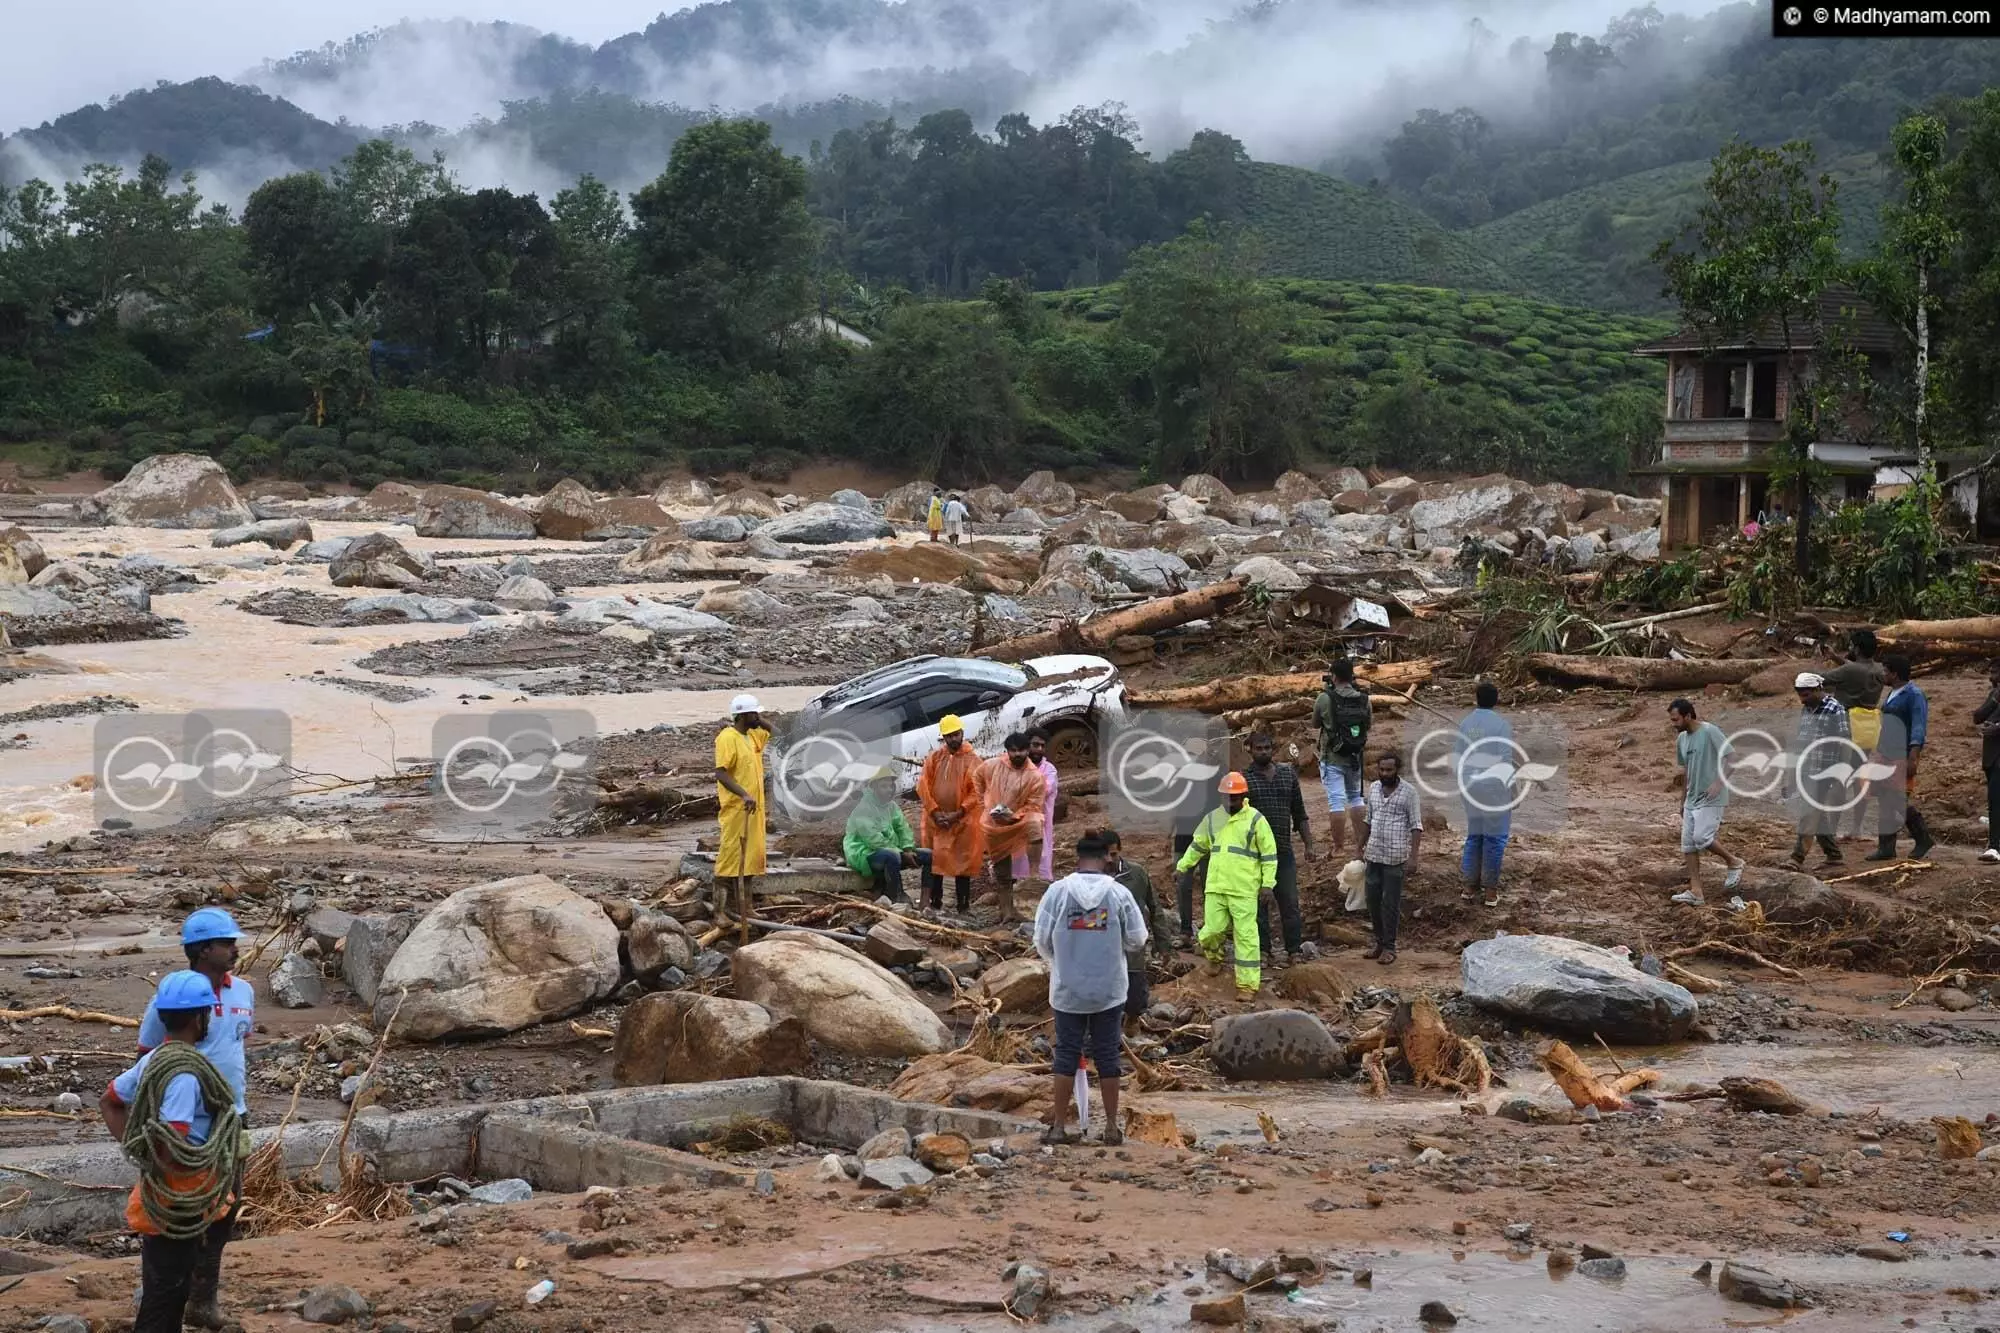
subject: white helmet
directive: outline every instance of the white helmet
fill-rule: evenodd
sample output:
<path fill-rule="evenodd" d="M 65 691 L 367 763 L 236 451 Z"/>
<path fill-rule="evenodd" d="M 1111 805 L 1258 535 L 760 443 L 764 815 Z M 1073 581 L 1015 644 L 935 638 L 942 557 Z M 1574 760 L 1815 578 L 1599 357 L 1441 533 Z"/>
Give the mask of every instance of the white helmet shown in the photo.
<path fill-rule="evenodd" d="M 761 712 L 761 705 L 755 696 L 746 693 L 736 696 L 732 701 L 730 707 L 730 713 L 732 717 Z"/>

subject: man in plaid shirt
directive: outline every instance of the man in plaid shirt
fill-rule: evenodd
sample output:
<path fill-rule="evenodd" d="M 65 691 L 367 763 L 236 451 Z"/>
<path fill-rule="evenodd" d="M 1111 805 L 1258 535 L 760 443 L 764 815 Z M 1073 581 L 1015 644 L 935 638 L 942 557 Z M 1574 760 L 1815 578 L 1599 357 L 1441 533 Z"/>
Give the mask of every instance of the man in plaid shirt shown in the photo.
<path fill-rule="evenodd" d="M 1400 757 L 1392 753 L 1378 758 L 1378 779 L 1367 789 L 1364 849 L 1366 895 L 1374 943 L 1362 956 L 1388 966 L 1395 961 L 1401 902 L 1407 867 L 1418 855 L 1423 829 L 1416 789 L 1401 780 Z"/>
<path fill-rule="evenodd" d="M 1826 689 L 1823 677 L 1809 672 L 1798 675 L 1794 683 L 1801 707 L 1795 738 L 1795 758 L 1800 761 L 1796 773 L 1798 786 L 1797 837 L 1787 868 L 1803 870 L 1809 840 L 1816 840 L 1825 858 L 1824 865 L 1836 865 L 1844 860 L 1834 837 L 1839 809 L 1846 802 L 1846 785 L 1836 777 L 1820 776 L 1836 764 L 1854 763 L 1848 712 Z M 1851 744 L 1817 744 L 1827 740 L 1845 741 Z"/>

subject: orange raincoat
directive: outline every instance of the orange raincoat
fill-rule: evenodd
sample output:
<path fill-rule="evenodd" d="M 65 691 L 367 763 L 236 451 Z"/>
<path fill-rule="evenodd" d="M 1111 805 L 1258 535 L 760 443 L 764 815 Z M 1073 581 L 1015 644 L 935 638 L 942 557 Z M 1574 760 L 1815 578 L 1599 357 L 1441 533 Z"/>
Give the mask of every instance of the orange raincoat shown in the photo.
<path fill-rule="evenodd" d="M 963 744 L 956 753 L 941 744 L 926 759 L 916 788 L 922 807 L 921 845 L 932 850 L 931 873 L 941 877 L 969 877 L 981 872 L 978 772 L 983 762 L 969 744 Z M 960 811 L 965 816 L 948 827 L 941 827 L 934 819 L 936 813 Z"/>
<path fill-rule="evenodd" d="M 978 768 L 979 822 L 983 857 L 995 863 L 1023 851 L 1041 835 L 1045 794 L 1044 776 L 1032 762 L 1015 769 L 1005 753 L 983 762 Z M 1018 823 L 997 823 L 991 817 L 992 808 L 1004 804 L 1019 817 Z"/>

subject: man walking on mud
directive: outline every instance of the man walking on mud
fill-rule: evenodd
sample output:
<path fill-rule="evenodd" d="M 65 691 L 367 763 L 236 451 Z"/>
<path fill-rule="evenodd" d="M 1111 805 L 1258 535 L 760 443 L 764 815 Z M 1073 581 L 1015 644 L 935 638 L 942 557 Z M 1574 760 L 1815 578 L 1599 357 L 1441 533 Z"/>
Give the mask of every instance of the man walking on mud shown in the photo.
<path fill-rule="evenodd" d="M 1362 955 L 1387 967 L 1396 961 L 1401 902 L 1409 864 L 1417 859 L 1421 846 L 1422 824 L 1420 805 L 1414 785 L 1402 782 L 1400 756 L 1387 753 L 1378 759 L 1377 778 L 1366 794 L 1366 833 L 1363 843 L 1366 896 L 1373 936 L 1372 947 Z"/>
<path fill-rule="evenodd" d="M 1895 775 L 1885 780 L 1891 789 L 1878 803 L 1878 847 L 1863 860 L 1874 862 L 1897 860 L 1898 829 L 1907 828 L 1913 840 L 1911 859 L 1923 860 L 1935 845 L 1916 802 L 1919 761 L 1927 742 L 1928 700 L 1911 678 L 1912 667 L 1908 657 L 1892 653 L 1881 660 L 1888 692 L 1882 703 L 1880 734 L 1875 752 L 1881 761 L 1894 767 Z"/>
<path fill-rule="evenodd" d="M 1825 690 L 1822 676 L 1810 672 L 1797 675 L 1794 686 L 1802 707 L 1795 735 L 1798 835 L 1786 868 L 1803 872 L 1809 841 L 1816 840 L 1825 858 L 1822 867 L 1842 864 L 1843 858 L 1835 837 L 1838 810 L 1842 807 L 1846 784 L 1826 773 L 1831 766 L 1852 760 L 1852 751 L 1845 745 L 1821 744 L 1826 741 L 1849 741 L 1850 735 L 1848 712 Z"/>
<path fill-rule="evenodd" d="M 1225 804 L 1205 815 L 1175 869 L 1186 886 L 1196 867 L 1206 861 L 1203 923 L 1197 942 L 1212 971 L 1219 971 L 1223 960 L 1225 938 L 1232 940 L 1238 999 L 1254 999 L 1261 986 L 1261 956 L 1257 920 L 1260 897 L 1276 885 L 1277 846 L 1267 819 L 1248 802 L 1249 786 L 1242 772 L 1229 772 L 1218 787 Z"/>
<path fill-rule="evenodd" d="M 1676 757 L 1681 771 L 1675 782 L 1685 788 L 1681 821 L 1681 848 L 1686 866 L 1688 887 L 1670 900 L 1680 905 L 1701 906 L 1705 901 L 1700 879 L 1700 860 L 1703 852 L 1712 852 L 1728 866 L 1723 887 L 1732 890 L 1740 883 L 1745 861 L 1719 844 L 1718 835 L 1727 804 L 1728 790 L 1720 768 L 1726 738 L 1719 727 L 1699 720 L 1693 702 L 1678 698 L 1669 705 L 1670 719 L 1677 734 Z"/>
<path fill-rule="evenodd" d="M 1331 852 L 1337 857 L 1344 848 L 1343 820 L 1353 829 L 1357 852 L 1362 848 L 1366 783 L 1362 768 L 1372 720 L 1372 704 L 1367 694 L 1356 687 L 1352 659 L 1335 659 L 1327 673 L 1324 690 L 1315 700 L 1313 717 L 1318 736 L 1319 769 L 1329 813 Z"/>

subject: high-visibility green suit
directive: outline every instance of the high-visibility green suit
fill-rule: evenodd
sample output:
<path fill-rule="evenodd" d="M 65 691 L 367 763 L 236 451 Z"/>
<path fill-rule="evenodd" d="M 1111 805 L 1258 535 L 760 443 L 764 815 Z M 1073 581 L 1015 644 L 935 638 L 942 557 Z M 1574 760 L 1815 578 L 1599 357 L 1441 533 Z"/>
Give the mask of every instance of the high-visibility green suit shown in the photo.
<path fill-rule="evenodd" d="M 1260 895 L 1275 888 L 1278 850 L 1270 822 L 1246 801 L 1233 815 L 1223 806 L 1204 816 L 1176 870 L 1185 876 L 1206 858 L 1203 925 L 1196 941 L 1210 962 L 1222 962 L 1224 937 L 1233 933 L 1238 988 L 1253 991 L 1261 986 L 1261 947 L 1256 918 Z"/>

